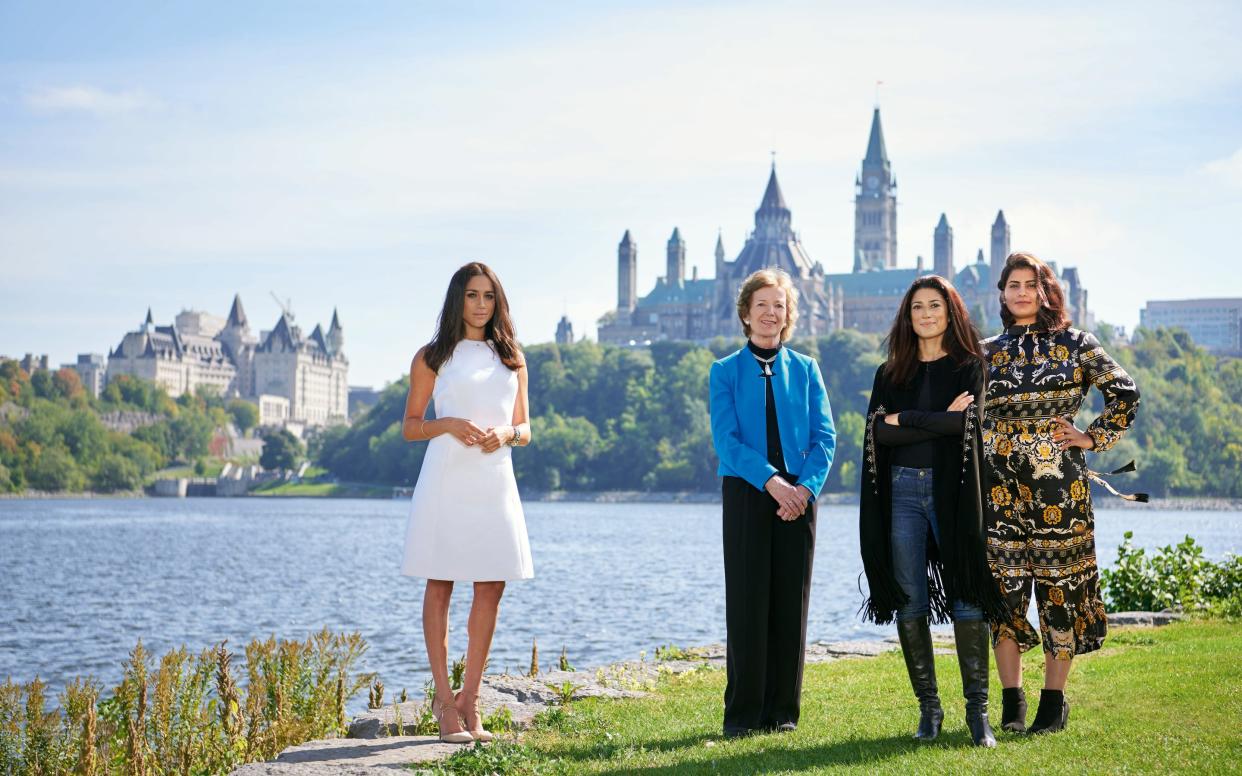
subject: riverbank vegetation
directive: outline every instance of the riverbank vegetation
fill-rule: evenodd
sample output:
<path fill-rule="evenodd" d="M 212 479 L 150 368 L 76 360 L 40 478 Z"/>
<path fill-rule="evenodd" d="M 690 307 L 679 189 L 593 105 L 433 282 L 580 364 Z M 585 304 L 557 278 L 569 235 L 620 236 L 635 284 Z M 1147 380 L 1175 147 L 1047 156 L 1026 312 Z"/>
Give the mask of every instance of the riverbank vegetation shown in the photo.
<path fill-rule="evenodd" d="M 1233 773 L 1242 754 L 1242 695 L 1242 625 L 1203 619 L 1156 629 L 1118 629 L 1099 651 L 1077 659 L 1068 692 L 1072 715 L 1066 732 L 1037 737 L 1002 734 L 995 750 L 972 747 L 964 724 L 959 675 L 954 655 L 936 656 L 941 695 L 947 710 L 943 734 L 934 744 L 920 744 L 910 738 L 919 716 L 899 653 L 806 666 L 801 716 L 797 732 L 726 740 L 720 736 L 724 671 L 705 670 L 663 679 L 650 697 L 627 700 L 583 699 L 545 713 L 518 742 L 461 751 L 425 774 L 524 774 L 915 773 L 1137 773 Z M 1042 685 L 1042 661 L 1024 660 L 1024 683 L 1029 695 Z M 1000 719 L 999 692 L 992 692 L 991 718 Z"/>
<path fill-rule="evenodd" d="M 1189 535 L 1176 546 L 1168 545 L 1149 554 L 1142 548 L 1135 549 L 1131 542 L 1133 532 L 1126 531 L 1113 568 L 1101 569 L 1101 587 L 1108 611 L 1163 611 L 1167 610 L 1229 618 L 1242 618 L 1242 556 L 1228 555 L 1218 563 L 1203 558 L 1203 548 Z"/>
<path fill-rule="evenodd" d="M 73 369 L 39 370 L 30 376 L 13 360 L 0 360 L 0 492 L 20 492 L 25 490 L 121 492 L 138 490 L 160 470 L 174 463 L 204 469 L 215 430 L 227 424 L 232 417 L 224 401 L 208 393 L 183 396 L 175 400 L 149 382 L 125 376 L 111 382 L 98 400 L 87 393 Z"/>
<path fill-rule="evenodd" d="M 359 634 L 334 634 L 325 630 L 303 641 L 254 640 L 245 647 L 241 671 L 224 643 L 195 654 L 182 647 L 154 661 L 139 642 L 126 662 L 122 682 L 105 696 L 94 679 L 74 679 L 59 696 L 59 707 L 48 709 L 47 687 L 38 678 L 26 684 L 0 683 L 0 775 L 21 776 L 168 774 L 223 774 L 244 763 L 271 759 L 285 748 L 311 739 L 343 735 L 346 729 L 345 709 L 349 699 L 370 683 L 372 676 L 353 673 L 367 646 Z"/>

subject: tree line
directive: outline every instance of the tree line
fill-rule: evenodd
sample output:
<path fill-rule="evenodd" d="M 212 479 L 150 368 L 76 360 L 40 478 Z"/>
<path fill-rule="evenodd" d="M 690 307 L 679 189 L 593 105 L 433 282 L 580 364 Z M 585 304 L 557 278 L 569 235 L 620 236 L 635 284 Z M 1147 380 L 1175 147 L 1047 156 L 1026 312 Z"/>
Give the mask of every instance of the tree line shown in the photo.
<path fill-rule="evenodd" d="M 0 359 L 0 492 L 22 492 L 26 490 L 115 492 L 138 490 L 150 475 L 174 462 L 190 464 L 206 459 L 214 432 L 231 422 L 243 430 L 258 422 L 257 409 L 245 402 L 224 400 L 209 391 L 174 399 L 152 382 L 125 375 L 111 381 L 98 399 L 88 394 L 74 369 L 38 370 L 28 375 L 15 360 Z M 121 412 L 136 418 L 138 427 L 128 433 L 110 428 L 100 417 Z"/>
<path fill-rule="evenodd" d="M 514 466 L 521 485 L 537 490 L 576 490 L 711 491 L 718 487 L 707 405 L 709 368 L 712 361 L 739 348 L 743 341 L 718 339 L 705 346 L 674 342 L 657 343 L 646 349 L 633 349 L 585 341 L 569 345 L 541 344 L 528 347 L 533 444 L 514 455 Z M 1142 403 L 1136 425 L 1121 443 L 1094 463 L 1103 471 L 1135 458 L 1139 474 L 1117 479 L 1119 485 L 1159 495 L 1242 497 L 1242 360 L 1215 357 L 1195 345 L 1183 330 L 1140 330 L 1133 345 L 1117 338 L 1111 326 L 1101 325 L 1096 332 L 1107 349 L 1128 369 L 1141 388 Z M 818 338 L 794 339 L 788 346 L 819 359 L 838 432 L 837 457 L 825 489 L 853 493 L 858 487 L 866 409 L 875 369 L 883 360 L 881 336 L 840 330 Z M 403 378 L 387 387 L 376 405 L 351 427 L 330 429 L 311 447 L 317 463 L 343 480 L 403 485 L 415 483 L 426 443 L 405 443 L 399 430 L 409 380 Z M 1103 407 L 1099 392 L 1091 391 L 1078 420 L 1082 428 Z"/>
<path fill-rule="evenodd" d="M 741 346 L 743 341 L 719 338 L 706 346 L 668 341 L 637 350 L 585 341 L 570 345 L 540 344 L 527 348 L 534 442 L 513 457 L 520 484 L 534 490 L 714 491 L 718 486 L 707 405 L 709 364 Z M 0 490 L 130 490 L 167 463 L 202 461 L 213 431 L 231 422 L 243 431 L 258 421 L 254 405 L 205 393 L 173 399 L 151 383 L 127 376 L 112 381 L 98 400 L 88 396 L 72 370 L 25 372 L 14 361 L 0 361 Z M 1143 395 L 1136 425 L 1115 448 L 1091 463 L 1101 472 L 1136 459 L 1139 473 L 1118 479 L 1118 485 L 1160 496 L 1242 496 L 1242 360 L 1211 356 L 1180 330 L 1139 330 L 1132 344 L 1119 339 L 1106 323 L 1095 331 L 1109 352 L 1133 375 Z M 427 443 L 405 443 L 400 430 L 408 379 L 389 384 L 377 403 L 351 425 L 326 428 L 308 439 L 310 459 L 341 481 L 410 486 L 414 484 Z M 838 433 L 837 456 L 825 488 L 837 492 L 857 491 L 865 412 L 874 372 L 882 360 L 880 336 L 840 330 L 824 337 L 795 339 L 788 346 L 815 357 L 821 365 Z M 108 430 L 98 416 L 117 409 L 149 413 L 154 421 L 128 434 Z M 282 437 L 271 452 L 286 465 L 302 453 L 295 443 Z M 1103 406 L 1098 392 L 1091 391 L 1078 421 L 1083 427 Z"/>

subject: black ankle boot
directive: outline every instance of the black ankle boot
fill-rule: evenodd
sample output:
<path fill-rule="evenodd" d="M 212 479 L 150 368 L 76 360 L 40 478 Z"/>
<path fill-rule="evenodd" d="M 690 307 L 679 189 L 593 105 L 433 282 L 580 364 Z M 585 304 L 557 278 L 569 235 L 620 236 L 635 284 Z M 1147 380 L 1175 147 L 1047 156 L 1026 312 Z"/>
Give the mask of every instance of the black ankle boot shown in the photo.
<path fill-rule="evenodd" d="M 996 740 L 987 716 L 990 643 L 990 626 L 982 620 L 954 622 L 956 648 L 963 685 L 963 693 L 966 700 L 966 720 L 974 745 L 989 748 L 996 746 Z"/>
<path fill-rule="evenodd" d="M 1034 721 L 1028 730 L 1031 735 L 1059 732 L 1067 727 L 1069 712 L 1069 704 L 1065 699 L 1062 691 L 1043 689 L 1041 693 L 1039 707 Z"/>
<path fill-rule="evenodd" d="M 1002 688 L 1002 730 L 1012 733 L 1026 733 L 1026 725 L 1027 703 L 1022 687 Z"/>
<path fill-rule="evenodd" d="M 932 741 L 939 735 L 943 720 L 943 712 L 938 695 L 931 636 L 927 618 L 920 618 L 915 620 L 897 621 L 897 630 L 911 684 L 920 705 L 920 722 L 914 738 L 921 741 Z"/>

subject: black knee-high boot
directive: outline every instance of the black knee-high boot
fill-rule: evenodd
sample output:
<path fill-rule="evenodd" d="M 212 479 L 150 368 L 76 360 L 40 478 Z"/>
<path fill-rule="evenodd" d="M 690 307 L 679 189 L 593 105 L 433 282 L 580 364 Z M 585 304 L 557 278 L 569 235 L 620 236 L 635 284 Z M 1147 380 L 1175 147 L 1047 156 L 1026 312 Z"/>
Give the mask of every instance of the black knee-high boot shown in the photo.
<path fill-rule="evenodd" d="M 943 720 L 943 711 L 939 700 L 936 680 L 933 649 L 929 625 L 926 617 L 912 620 L 898 620 L 897 627 L 899 638 L 911 684 L 920 706 L 920 723 L 914 737 L 921 741 L 930 741 L 936 738 L 940 732 Z"/>
<path fill-rule="evenodd" d="M 1002 730 L 1013 733 L 1026 733 L 1026 725 L 1027 704 L 1024 692 L 1020 687 L 1002 689 Z"/>
<path fill-rule="evenodd" d="M 990 626 L 982 620 L 954 622 L 956 648 L 963 685 L 963 692 L 966 702 L 966 720 L 974 745 L 991 748 L 997 744 L 987 716 L 990 642 Z"/>

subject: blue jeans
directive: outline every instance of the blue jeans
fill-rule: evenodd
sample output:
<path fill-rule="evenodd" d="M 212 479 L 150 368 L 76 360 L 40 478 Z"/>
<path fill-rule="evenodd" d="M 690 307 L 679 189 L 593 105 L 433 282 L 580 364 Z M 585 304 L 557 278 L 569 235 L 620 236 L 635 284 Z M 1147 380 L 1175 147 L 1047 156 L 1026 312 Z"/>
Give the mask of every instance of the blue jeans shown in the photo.
<path fill-rule="evenodd" d="M 927 541 L 930 532 L 933 542 L 939 542 L 933 495 L 933 470 L 892 466 L 891 471 L 892 495 L 891 537 L 892 560 L 897 583 L 909 598 L 908 602 L 897 611 L 897 619 L 903 621 L 929 617 L 930 612 L 927 574 L 928 552 Z M 981 620 L 983 616 L 980 608 L 955 600 L 950 603 L 953 621 Z"/>

